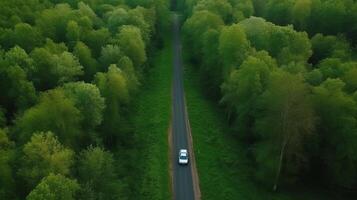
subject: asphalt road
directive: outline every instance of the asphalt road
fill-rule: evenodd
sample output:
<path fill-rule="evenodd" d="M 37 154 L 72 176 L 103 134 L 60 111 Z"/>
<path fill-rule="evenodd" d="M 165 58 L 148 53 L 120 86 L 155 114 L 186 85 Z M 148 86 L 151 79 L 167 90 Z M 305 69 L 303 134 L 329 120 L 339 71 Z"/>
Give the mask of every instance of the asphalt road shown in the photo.
<path fill-rule="evenodd" d="M 190 149 L 188 141 L 188 120 L 187 120 L 184 94 L 183 79 L 182 54 L 181 46 L 180 31 L 180 25 L 178 16 L 174 15 L 172 31 L 173 31 L 173 76 L 173 93 L 172 104 L 173 108 L 172 135 L 172 151 L 173 174 L 173 194 L 175 200 L 194 200 L 194 193 L 192 172 L 191 167 L 191 163 L 192 159 L 190 156 L 188 165 L 178 165 L 178 155 L 179 149 Z"/>

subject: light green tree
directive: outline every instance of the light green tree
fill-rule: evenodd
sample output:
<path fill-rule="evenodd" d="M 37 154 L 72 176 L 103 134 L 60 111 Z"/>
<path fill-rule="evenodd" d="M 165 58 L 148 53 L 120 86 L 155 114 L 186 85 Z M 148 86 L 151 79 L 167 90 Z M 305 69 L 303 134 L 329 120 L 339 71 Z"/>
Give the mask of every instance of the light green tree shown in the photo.
<path fill-rule="evenodd" d="M 307 24 L 307 21 L 310 16 L 312 7 L 311 9 L 312 4 L 311 0 L 296 0 L 294 5 L 292 9 L 292 19 L 293 21 L 297 26 L 300 30 L 306 28 Z"/>
<path fill-rule="evenodd" d="M 191 58 L 192 59 L 198 62 L 202 57 L 202 47 L 203 49 L 202 34 L 203 34 L 210 29 L 218 30 L 219 29 L 224 25 L 224 23 L 221 17 L 216 14 L 212 13 L 208 11 L 204 10 L 205 11 L 200 11 L 194 12 L 194 13 L 191 17 L 186 20 L 183 26 L 184 40 L 186 45 L 191 47 L 187 49 Z"/>
<path fill-rule="evenodd" d="M 127 85 L 130 96 L 133 96 L 138 91 L 140 84 L 137 73 L 133 65 L 133 63 L 130 59 L 129 57 L 125 56 L 121 58 L 118 63 L 119 68 L 123 70 L 125 77 L 125 78 L 127 81 Z"/>
<path fill-rule="evenodd" d="M 121 116 L 121 107 L 129 102 L 129 94 L 127 82 L 125 75 L 116 65 L 111 65 L 109 68 L 107 73 L 97 73 L 94 82 L 99 89 L 101 94 L 105 99 L 106 107 L 104 113 L 104 120 L 102 125 L 105 143 L 110 144 L 115 143 L 120 133 L 119 126 L 121 122 L 123 116 Z"/>
<path fill-rule="evenodd" d="M 122 49 L 124 54 L 130 58 L 133 62 L 135 67 L 140 67 L 146 62 L 147 58 L 146 53 L 145 44 L 142 38 L 140 29 L 134 26 L 122 26 L 118 35 L 120 48 Z M 111 64 L 115 64 L 117 63 L 113 63 Z"/>
<path fill-rule="evenodd" d="M 221 32 L 219 39 L 219 52 L 223 60 L 225 67 L 224 73 L 224 77 L 226 77 L 230 74 L 231 70 L 240 66 L 244 60 L 248 55 L 251 47 L 249 41 L 246 37 L 246 35 L 242 27 L 238 23 L 230 26 L 224 27 Z"/>
<path fill-rule="evenodd" d="M 65 175 L 68 175 L 72 166 L 74 162 L 74 152 L 70 149 L 66 148 L 59 143 L 56 136 L 51 132 L 35 132 L 31 139 L 23 148 L 23 156 L 21 160 L 21 166 L 18 173 L 26 182 L 29 188 L 32 188 L 38 184 L 41 180 L 43 178 L 53 173 Z"/>
<path fill-rule="evenodd" d="M 84 43 L 80 41 L 78 41 L 74 47 L 73 54 L 74 55 L 77 57 L 80 63 L 83 67 L 84 74 L 84 78 L 86 81 L 90 81 L 94 78 L 94 74 L 99 70 L 98 63 L 99 62 L 95 59 L 93 57 L 91 49 Z"/>
<path fill-rule="evenodd" d="M 72 20 L 67 23 L 66 32 L 66 36 L 67 42 L 75 42 L 79 40 L 80 38 L 80 28 L 77 23 L 78 22 L 76 22 Z"/>
<path fill-rule="evenodd" d="M 23 115 L 16 120 L 16 127 L 19 133 L 20 132 L 19 136 L 23 142 L 29 141 L 28 140 L 35 131 L 51 131 L 56 134 L 59 138 L 61 142 L 67 145 L 76 145 L 76 137 L 79 136 L 81 131 L 80 127 L 81 119 L 80 111 L 75 107 L 74 102 L 70 99 L 66 97 L 63 91 L 59 89 L 55 89 L 46 92 L 42 94 L 37 105 L 25 111 Z"/>
<path fill-rule="evenodd" d="M 203 1 L 198 1 L 195 7 L 194 8 L 194 12 L 200 11 L 201 10 L 205 10 L 209 11 L 218 15 L 225 21 L 229 21 L 232 14 L 232 7 L 228 0 L 205 0 Z"/>
<path fill-rule="evenodd" d="M 76 195 L 80 189 L 80 185 L 78 184 L 76 180 L 69 179 L 64 176 L 60 174 L 56 175 L 52 173 L 47 176 L 48 177 L 43 178 L 41 182 L 34 188 L 26 198 L 26 200 L 73 200 L 77 199 Z"/>

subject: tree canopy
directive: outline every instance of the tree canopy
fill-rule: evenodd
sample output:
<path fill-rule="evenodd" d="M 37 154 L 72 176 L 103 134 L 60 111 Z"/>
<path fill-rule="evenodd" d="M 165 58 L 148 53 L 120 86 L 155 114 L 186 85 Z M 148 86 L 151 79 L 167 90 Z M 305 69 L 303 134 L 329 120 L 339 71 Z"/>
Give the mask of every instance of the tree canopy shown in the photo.
<path fill-rule="evenodd" d="M 252 162 L 253 172 L 249 175 L 275 190 L 283 184 L 305 183 L 316 177 L 318 183 L 350 189 L 357 188 L 356 176 L 356 154 L 352 146 L 357 144 L 356 127 L 356 105 L 357 86 L 356 41 L 357 2 L 349 0 L 247 0 L 243 1 L 233 0 L 224 1 L 206 0 L 193 0 L 184 2 L 183 7 L 186 19 L 183 26 L 184 48 L 188 55 L 190 64 L 196 69 L 205 92 L 223 107 L 231 132 L 236 135 L 240 145 L 247 147 L 248 157 Z M 314 178 L 305 178 L 312 175 Z"/>

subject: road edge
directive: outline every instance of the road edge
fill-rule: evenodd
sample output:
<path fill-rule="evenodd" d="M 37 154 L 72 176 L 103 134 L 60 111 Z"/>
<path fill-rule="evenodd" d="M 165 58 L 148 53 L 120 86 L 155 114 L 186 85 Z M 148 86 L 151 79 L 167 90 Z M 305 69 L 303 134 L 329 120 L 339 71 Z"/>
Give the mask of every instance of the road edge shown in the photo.
<path fill-rule="evenodd" d="M 186 100 L 186 96 L 184 91 L 184 103 L 186 120 L 187 127 L 186 125 L 187 130 L 189 147 L 189 151 L 191 159 L 191 167 L 192 179 L 194 187 L 194 190 L 195 200 L 201 200 L 201 193 L 199 183 L 199 179 L 195 156 L 193 144 L 193 140 L 190 123 L 189 121 L 189 117 L 187 109 Z"/>
<path fill-rule="evenodd" d="M 172 117 L 171 117 L 168 129 L 168 150 L 169 168 L 169 172 L 168 170 L 169 176 L 169 180 L 170 178 L 169 185 L 170 183 L 169 187 L 171 191 L 169 192 L 172 194 L 172 198 L 170 199 L 174 199 L 175 194 L 174 193 L 173 175 L 173 167 L 172 158 L 173 160 L 172 149 L 173 144 L 172 135 Z"/>

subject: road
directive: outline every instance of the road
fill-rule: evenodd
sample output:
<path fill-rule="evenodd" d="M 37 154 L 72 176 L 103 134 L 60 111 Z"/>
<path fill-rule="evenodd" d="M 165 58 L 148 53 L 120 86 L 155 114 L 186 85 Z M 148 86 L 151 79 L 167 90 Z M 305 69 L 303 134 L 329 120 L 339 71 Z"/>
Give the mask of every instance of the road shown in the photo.
<path fill-rule="evenodd" d="M 173 111 L 172 116 L 172 142 L 173 186 L 173 194 L 175 200 L 195 200 L 194 186 L 192 172 L 192 160 L 195 159 L 190 156 L 189 164 L 185 166 L 180 166 L 178 163 L 178 155 L 179 149 L 188 149 L 190 152 L 192 146 L 189 142 L 189 137 L 188 122 L 185 103 L 183 81 L 182 53 L 181 47 L 180 30 L 180 25 L 178 16 L 174 14 L 173 19 L 173 65 L 174 69 L 173 70 L 173 90 L 172 107 Z M 192 152 L 189 153 L 192 155 Z"/>

